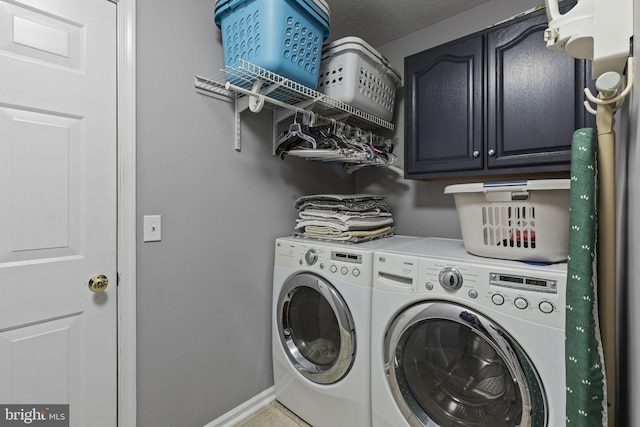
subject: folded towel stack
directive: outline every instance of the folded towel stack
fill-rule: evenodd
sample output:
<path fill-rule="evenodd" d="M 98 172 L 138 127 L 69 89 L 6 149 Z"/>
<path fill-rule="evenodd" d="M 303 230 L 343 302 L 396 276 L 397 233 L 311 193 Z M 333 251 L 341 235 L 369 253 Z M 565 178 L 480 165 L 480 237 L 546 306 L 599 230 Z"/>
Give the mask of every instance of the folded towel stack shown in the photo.
<path fill-rule="evenodd" d="M 295 201 L 294 207 L 299 213 L 295 235 L 312 238 L 333 241 L 342 241 L 355 243 L 393 235 L 393 218 L 389 205 L 384 202 L 384 196 L 361 194 L 348 195 L 328 194 L 302 196 Z"/>

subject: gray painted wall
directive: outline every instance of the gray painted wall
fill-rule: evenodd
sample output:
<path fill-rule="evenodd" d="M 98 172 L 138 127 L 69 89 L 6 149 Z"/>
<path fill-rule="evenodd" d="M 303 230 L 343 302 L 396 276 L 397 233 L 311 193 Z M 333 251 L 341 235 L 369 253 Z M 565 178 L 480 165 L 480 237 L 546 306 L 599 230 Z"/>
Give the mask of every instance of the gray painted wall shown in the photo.
<path fill-rule="evenodd" d="M 269 112 L 243 115 L 242 153 L 233 150 L 233 117 L 231 105 L 197 94 L 193 87 L 193 75 L 215 76 L 223 64 L 219 32 L 213 24 L 213 0 L 194 0 L 178 4 L 167 0 L 137 0 L 138 131 L 138 369 L 138 427 L 202 426 L 272 386 L 270 332 L 273 240 L 278 236 L 291 234 L 296 214 L 291 206 L 296 197 L 310 193 L 366 191 L 386 194 L 394 209 L 398 234 L 460 238 L 460 229 L 452 198 L 443 194 L 444 186 L 458 181 L 415 182 L 402 179 L 386 169 L 363 170 L 352 176 L 345 175 L 341 168 L 293 159 L 281 160 L 271 155 Z M 494 0 L 475 9 L 379 48 L 402 74 L 404 57 L 478 30 L 536 5 L 542 0 Z M 142 216 L 162 214 L 162 242 L 142 243 Z M 396 109 L 396 150 L 402 164 L 403 104 L 401 97 Z M 636 397 L 640 388 L 640 374 L 634 370 L 629 390 Z M 630 343 L 629 360 L 638 360 L 638 342 Z M 629 288 L 630 301 L 640 301 L 639 291 Z M 635 120 L 630 131 L 635 141 L 639 140 Z M 631 149 L 630 158 L 640 160 L 637 150 Z M 638 197 L 631 197 L 629 203 L 636 207 Z M 637 118 L 638 100 L 632 107 Z"/>
<path fill-rule="evenodd" d="M 271 368 L 270 321 L 274 238 L 292 234 L 295 216 L 292 203 L 299 195 L 323 192 L 353 192 L 353 178 L 344 174 L 341 168 L 292 159 L 282 160 L 271 155 L 270 112 L 244 115 L 242 153 L 233 149 L 233 112 L 229 104 L 197 94 L 193 85 L 194 75 L 215 76 L 223 65 L 219 32 L 213 23 L 214 1 L 196 0 L 178 3 L 168 0 L 137 0 L 138 102 L 138 262 L 138 427 L 202 426 L 273 385 Z M 162 242 L 142 243 L 142 216 L 151 214 L 162 214 Z"/>

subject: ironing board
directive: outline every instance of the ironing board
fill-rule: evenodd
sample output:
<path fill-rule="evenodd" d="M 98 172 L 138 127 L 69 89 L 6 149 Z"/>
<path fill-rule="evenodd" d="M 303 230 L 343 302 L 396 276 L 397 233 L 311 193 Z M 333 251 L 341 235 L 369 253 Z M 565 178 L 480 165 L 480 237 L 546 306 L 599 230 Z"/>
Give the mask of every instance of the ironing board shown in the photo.
<path fill-rule="evenodd" d="M 598 321 L 596 261 L 596 234 L 597 214 L 596 210 L 597 144 L 595 133 L 591 128 L 585 128 L 574 131 L 572 143 L 570 201 L 570 219 L 568 273 L 566 296 L 566 336 L 565 357 L 566 367 L 566 406 L 567 426 L 576 427 L 599 427 L 606 426 L 607 421 L 604 361 Z"/>

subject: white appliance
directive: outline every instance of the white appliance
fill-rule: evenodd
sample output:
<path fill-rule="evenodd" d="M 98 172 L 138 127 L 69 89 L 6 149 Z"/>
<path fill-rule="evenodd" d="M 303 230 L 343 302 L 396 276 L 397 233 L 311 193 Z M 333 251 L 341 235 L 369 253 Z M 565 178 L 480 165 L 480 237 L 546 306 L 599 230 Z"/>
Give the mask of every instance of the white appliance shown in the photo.
<path fill-rule="evenodd" d="M 566 13 L 561 15 L 558 0 L 545 0 L 547 16 L 549 25 L 544 34 L 548 49 L 564 51 L 569 55 L 575 58 L 592 60 L 592 76 L 594 81 L 603 74 L 612 71 L 622 74 L 626 63 L 631 51 L 630 41 L 633 36 L 633 0 L 580 0 Z"/>
<path fill-rule="evenodd" d="M 558 427 L 565 424 L 565 398 L 564 343 L 566 264 L 538 265 L 479 257 L 467 254 L 461 240 L 426 238 L 376 252 L 374 259 L 374 280 L 372 298 L 372 426 L 377 427 L 427 426 L 489 426 L 493 427 L 540 426 Z"/>
<path fill-rule="evenodd" d="M 275 246 L 272 341 L 273 367 L 276 399 L 314 427 L 371 427 L 370 380 L 370 326 L 373 255 L 375 250 L 411 241 L 411 237 L 395 236 L 369 242 L 354 244 L 336 243 L 290 237 L 276 239 Z"/>

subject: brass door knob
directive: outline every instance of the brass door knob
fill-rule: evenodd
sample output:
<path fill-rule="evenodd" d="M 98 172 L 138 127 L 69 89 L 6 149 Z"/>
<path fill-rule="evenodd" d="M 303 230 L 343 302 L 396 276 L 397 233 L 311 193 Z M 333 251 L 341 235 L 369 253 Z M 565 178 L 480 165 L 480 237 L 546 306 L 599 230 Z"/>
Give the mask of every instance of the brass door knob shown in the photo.
<path fill-rule="evenodd" d="M 91 277 L 88 283 L 89 289 L 93 292 L 103 292 L 108 287 L 109 281 L 106 275 L 98 274 Z"/>

